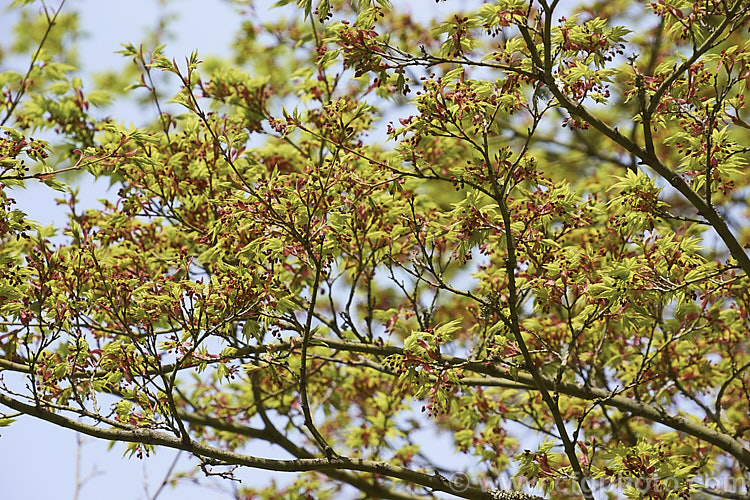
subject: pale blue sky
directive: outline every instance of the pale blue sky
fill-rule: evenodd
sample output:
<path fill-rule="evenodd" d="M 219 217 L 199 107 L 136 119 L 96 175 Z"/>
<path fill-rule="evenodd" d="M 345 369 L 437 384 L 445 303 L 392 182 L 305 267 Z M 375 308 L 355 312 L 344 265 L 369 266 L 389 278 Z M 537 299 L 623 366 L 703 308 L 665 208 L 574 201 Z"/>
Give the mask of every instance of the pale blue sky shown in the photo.
<path fill-rule="evenodd" d="M 75 433 L 27 417 L 0 431 L 0 496 L 5 500 L 41 500 L 74 499 L 77 447 Z M 123 56 L 115 53 L 123 42 L 140 43 L 147 28 L 152 28 L 162 9 L 156 0 L 68 0 L 69 6 L 77 8 L 82 14 L 81 25 L 90 36 L 79 43 L 83 72 L 117 67 L 123 63 Z M 85 437 L 80 450 L 81 463 L 80 474 L 82 478 L 96 472 L 80 492 L 77 500 L 136 500 L 150 498 L 161 482 L 176 453 L 172 450 L 159 450 L 154 457 L 142 460 L 121 458 L 125 446 L 117 445 L 108 453 L 106 443 Z M 169 42 L 166 52 L 169 57 L 181 58 L 196 49 L 203 55 L 228 53 L 230 44 L 242 20 L 228 3 L 217 0 L 174 0 L 165 8 L 170 12 L 179 12 L 179 18 L 170 26 L 175 39 Z M 62 224 L 66 220 L 54 202 L 55 192 L 43 186 L 30 186 L 29 190 L 12 192 L 21 209 L 43 224 Z M 159 500 L 225 499 L 230 497 L 224 492 L 183 482 L 175 489 L 168 489 L 159 496 Z M 413 9 L 428 17 L 465 4 L 459 0 L 438 5 L 431 0 L 420 0 L 421 10 L 410 3 Z M 105 196 L 106 185 L 87 183 L 81 185 L 83 202 L 96 206 L 95 199 Z M 246 469 L 237 474 L 247 484 L 262 485 L 268 482 L 271 473 Z M 453 451 L 449 436 L 429 436 L 430 448 L 440 456 L 440 449 Z M 263 445 L 245 451 L 267 457 L 290 458 Z M 0 33 L 7 33 L 13 18 L 4 9 L 0 14 Z M 195 462 L 183 454 L 176 470 L 190 470 Z M 267 9 L 272 1 L 257 2 L 259 9 Z M 232 486 L 225 480 L 220 483 L 226 490 Z M 59 0 L 51 0 L 48 4 L 56 8 Z M 280 478 L 290 478 L 289 474 L 276 474 Z M 0 43 L 8 43 L 1 34 Z"/>
<path fill-rule="evenodd" d="M 0 496 L 5 500 L 32 500 L 73 499 L 75 492 L 76 463 L 78 446 L 75 433 L 25 416 L 9 427 L 0 429 Z M 164 10 L 156 0 L 68 0 L 66 8 L 74 7 L 82 13 L 81 25 L 89 36 L 78 45 L 83 72 L 117 67 L 125 62 L 123 56 L 115 53 L 123 42 L 139 43 Z M 160 450 L 151 458 L 142 460 L 122 458 L 124 445 L 117 445 L 108 452 L 108 443 L 84 437 L 80 452 L 80 477 L 84 478 L 96 472 L 79 493 L 78 500 L 97 500 L 105 497 L 111 500 L 136 500 L 150 498 L 159 486 L 176 455 L 174 450 Z M 168 43 L 167 54 L 180 58 L 196 49 L 203 54 L 226 54 L 242 20 L 228 3 L 215 0 L 174 0 L 165 8 L 169 12 L 180 12 L 171 30 L 176 38 Z M 35 186 L 30 183 L 28 191 L 13 191 L 19 207 L 42 224 L 62 224 L 65 216 L 53 201 L 57 194 L 44 186 Z M 225 492 L 184 482 L 176 489 L 170 488 L 160 494 L 160 500 L 223 499 L 230 498 Z M 94 184 L 82 182 L 82 199 L 95 206 L 95 199 L 105 196 L 106 183 Z M 245 470 L 238 474 L 247 483 L 266 484 L 269 473 Z M 8 33 L 14 18 L 4 9 L 0 13 L 0 33 Z M 289 457 L 261 445 L 253 451 L 263 456 Z M 183 452 L 175 470 L 192 470 L 192 463 Z M 60 3 L 53 0 L 47 3 L 55 8 Z M 21 68 L 25 68 L 29 61 L 19 61 Z M 231 488 L 226 482 L 219 482 L 220 487 Z M 8 39 L 1 35 L 0 43 L 7 43 Z"/>

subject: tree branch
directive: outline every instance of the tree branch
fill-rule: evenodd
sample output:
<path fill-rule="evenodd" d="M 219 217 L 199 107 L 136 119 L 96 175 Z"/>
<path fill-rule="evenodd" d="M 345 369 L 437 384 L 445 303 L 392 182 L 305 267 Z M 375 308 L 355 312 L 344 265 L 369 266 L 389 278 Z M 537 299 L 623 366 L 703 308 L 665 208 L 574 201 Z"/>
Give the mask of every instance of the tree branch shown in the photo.
<path fill-rule="evenodd" d="M 24 414 L 97 438 L 115 441 L 139 443 L 187 451 L 196 456 L 214 459 L 226 465 L 237 465 L 282 472 L 294 472 L 352 470 L 382 475 L 403 480 L 462 498 L 484 500 L 492 500 L 493 495 L 472 484 L 461 491 L 456 491 L 451 482 L 439 474 L 429 474 L 412 470 L 385 462 L 338 456 L 327 458 L 306 458 L 291 460 L 269 459 L 247 455 L 206 445 L 202 443 L 193 441 L 187 442 L 166 433 L 149 429 L 130 427 L 125 429 L 105 428 L 85 424 L 38 406 L 29 405 L 0 393 L 0 403 Z"/>

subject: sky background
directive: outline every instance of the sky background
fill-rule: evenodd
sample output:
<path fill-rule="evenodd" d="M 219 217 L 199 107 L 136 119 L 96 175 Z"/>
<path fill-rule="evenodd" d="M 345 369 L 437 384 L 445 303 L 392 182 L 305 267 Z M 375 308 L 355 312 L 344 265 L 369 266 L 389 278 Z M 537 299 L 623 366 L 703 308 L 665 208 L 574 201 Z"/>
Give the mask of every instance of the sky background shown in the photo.
<path fill-rule="evenodd" d="M 0 428 L 0 497 L 4 500 L 47 500 L 58 499 L 97 500 L 105 497 L 109 500 L 131 500 L 150 499 L 155 494 L 173 463 L 175 471 L 193 471 L 196 461 L 173 450 L 159 450 L 148 459 L 123 458 L 125 446 L 117 443 L 109 450 L 109 443 L 86 437 L 29 417 L 21 417 L 9 427 Z M 173 36 L 164 52 L 170 57 L 182 58 L 197 49 L 202 56 L 227 54 L 243 19 L 229 3 L 217 0 L 174 0 L 163 6 L 156 0 L 67 0 L 66 9 L 74 8 L 80 12 L 80 24 L 87 36 L 78 45 L 82 73 L 120 67 L 125 63 L 123 55 L 115 53 L 127 41 L 137 46 L 165 12 L 178 15 L 169 30 Z M 26 190 L 14 190 L 12 194 L 18 206 L 33 219 L 45 225 L 65 223 L 65 215 L 55 202 L 56 193 L 47 187 L 29 183 Z M 207 480 L 198 472 L 198 482 L 181 481 L 176 488 L 168 487 L 158 495 L 159 500 L 226 499 L 232 497 L 232 481 Z M 245 484 L 266 485 L 272 477 L 283 482 L 290 480 L 293 475 L 245 469 L 236 473 Z M 97 184 L 84 180 L 80 183 L 82 201 L 95 207 L 97 198 L 108 197 L 106 181 Z M 7 9 L 11 1 L 0 1 L 0 43 L 7 45 L 16 15 Z M 290 458 L 288 454 L 262 444 L 247 448 L 247 452 L 270 458 Z M 449 436 L 431 437 L 429 442 L 434 450 L 453 450 Z M 3 62 L 0 70 L 14 69 L 20 72 L 28 67 L 28 59 L 11 59 Z M 116 109 L 115 116 L 136 121 L 142 117 L 126 109 Z M 255 2 L 258 10 L 268 9 L 272 2 Z M 85 480 L 76 497 L 76 482 Z M 57 8 L 59 1 L 48 1 L 48 7 Z M 435 15 L 438 11 L 433 8 L 423 12 Z"/>
<path fill-rule="evenodd" d="M 0 497 L 4 500 L 44 500 L 59 499 L 96 500 L 105 497 L 109 500 L 136 500 L 152 498 L 173 462 L 177 459 L 175 471 L 191 471 L 195 464 L 184 453 L 180 456 L 173 450 L 160 450 L 153 456 L 143 460 L 122 458 L 125 447 L 118 443 L 108 452 L 109 443 L 85 437 L 80 440 L 75 433 L 28 417 L 22 417 L 9 427 L 0 429 Z M 228 54 L 233 38 L 243 19 L 228 2 L 217 0 L 174 0 L 164 7 L 156 0 L 67 0 L 66 8 L 74 8 L 81 13 L 81 26 L 88 36 L 78 43 L 82 72 L 122 67 L 123 55 L 115 53 L 124 42 L 139 44 L 165 11 L 179 15 L 170 30 L 174 36 L 164 53 L 179 60 L 197 49 L 202 56 Z M 55 192 L 43 186 L 33 186 L 30 182 L 29 189 L 12 191 L 19 207 L 33 219 L 43 224 L 64 225 L 65 216 L 55 203 Z M 199 472 L 200 485 L 184 480 L 174 489 L 168 488 L 159 495 L 159 500 L 231 499 L 231 481 L 206 481 Z M 456 1 L 437 4 L 432 0 L 410 1 L 413 11 L 425 16 L 437 16 L 466 2 Z M 236 474 L 245 484 L 266 485 L 271 477 L 286 481 L 292 475 L 244 469 Z M 107 197 L 107 184 L 84 181 L 81 185 L 82 201 L 96 207 L 96 198 Z M 442 450 L 452 459 L 452 439 L 448 436 L 425 435 L 422 441 L 428 442 L 431 455 L 439 457 Z M 0 0 L 0 43 L 7 45 L 15 16 L 7 10 L 10 0 Z M 267 445 L 257 445 L 243 451 L 271 458 L 291 458 Z M 2 63 L 0 70 L 7 70 L 9 65 L 18 64 L 17 71 L 25 71 L 29 61 L 12 59 Z M 138 120 L 139 115 L 119 109 L 113 114 L 119 118 Z M 255 2 L 259 11 L 267 10 L 272 2 Z M 84 479 L 85 484 L 76 497 L 76 481 Z M 51 8 L 56 8 L 60 0 L 47 2 Z M 448 467 L 456 467 L 455 463 L 443 463 Z"/>
<path fill-rule="evenodd" d="M 74 432 L 56 427 L 30 417 L 21 417 L 8 428 L 0 428 L 0 497 L 4 500 L 28 500 L 75 499 L 77 477 L 88 480 L 78 494 L 78 500 L 93 500 L 105 497 L 111 500 L 131 500 L 150 499 L 158 489 L 171 465 L 177 460 L 174 471 L 192 471 L 195 464 L 183 453 L 179 456 L 175 450 L 160 450 L 148 459 L 123 458 L 124 445 L 118 444 L 108 451 L 109 443 L 86 437 L 79 438 Z M 155 0 L 68 0 L 65 7 L 79 9 L 81 26 L 88 36 L 78 44 L 82 72 L 121 67 L 125 61 L 123 56 L 114 52 L 121 49 L 121 43 L 130 42 L 137 46 L 165 11 L 179 15 L 171 28 L 175 38 L 169 42 L 166 52 L 171 57 L 180 57 L 198 49 L 200 54 L 227 54 L 234 35 L 239 30 L 242 19 L 228 3 L 216 0 L 176 0 L 163 7 Z M 29 189 L 12 191 L 19 207 L 40 223 L 58 225 L 65 222 L 65 216 L 54 201 L 55 192 L 45 187 L 29 184 Z M 176 489 L 167 488 L 158 496 L 160 500 L 222 499 L 231 498 L 231 485 L 226 481 L 206 481 L 199 473 L 200 485 L 183 480 Z M 15 15 L 7 10 L 10 1 L 3 1 L 0 13 L 0 43 L 8 44 Z M 95 205 L 95 198 L 107 197 L 107 183 L 82 182 L 82 200 Z M 265 472 L 243 471 L 238 474 L 246 483 L 266 484 L 272 475 Z M 268 446 L 259 446 L 252 450 L 262 456 L 288 458 L 286 454 L 277 452 Z M 28 67 L 28 60 L 12 60 L 3 64 L 2 71 L 15 62 L 22 65 L 17 70 Z M 117 110 L 117 116 L 127 115 L 127 110 Z M 53 1 L 47 4 L 55 9 L 60 2 Z M 277 474 L 282 481 L 290 475 Z M 129 118 L 135 120 L 139 117 L 131 112 Z"/>

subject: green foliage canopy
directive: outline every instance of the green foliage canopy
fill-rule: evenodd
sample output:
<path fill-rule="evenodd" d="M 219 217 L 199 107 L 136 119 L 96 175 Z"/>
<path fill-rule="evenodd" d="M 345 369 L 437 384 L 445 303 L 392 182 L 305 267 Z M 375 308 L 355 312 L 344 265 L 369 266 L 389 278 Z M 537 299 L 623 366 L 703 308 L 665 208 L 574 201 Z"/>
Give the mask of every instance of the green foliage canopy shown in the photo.
<path fill-rule="evenodd" d="M 78 14 L 62 2 L 57 8 L 31 1 L 13 3 L 21 14 L 12 52 L 29 57 L 27 73 L 0 72 L 0 360 L 3 425 L 24 414 L 103 439 L 126 442 L 139 457 L 159 446 L 189 451 L 205 471 L 229 474 L 232 466 L 301 473 L 297 482 L 284 487 L 245 485 L 239 494 L 249 498 L 333 498 L 348 484 L 370 498 L 425 499 L 437 492 L 464 498 L 529 498 L 507 480 L 525 481 L 552 499 L 565 493 L 594 499 L 596 486 L 611 484 L 612 494 L 636 498 L 716 497 L 737 492 L 715 485 L 718 479 L 750 480 L 749 263 L 748 91 L 750 83 L 750 5 L 744 0 L 592 1 L 563 17 L 559 0 L 504 0 L 472 6 L 438 21 L 423 20 L 383 1 L 279 1 L 290 16 L 269 21 L 251 10 L 235 43 L 236 54 L 226 60 L 170 59 L 163 45 L 122 47 L 129 64 L 121 72 L 97 76 L 101 88 L 86 89 L 75 67 Z M 69 215 L 65 227 L 40 227 L 13 201 L 13 191 L 44 182 Z M 473 464 L 465 470 L 439 468 L 430 446 L 412 436 L 421 428 L 453 436 L 454 452 Z M 136 95 L 135 104 L 157 117 L 138 129 L 94 111 Z M 84 209 L 74 184 L 86 176 L 107 180 L 119 189 L 115 199 Z M 265 459 L 243 451 L 251 440 L 264 440 L 285 450 L 289 459 Z"/>

